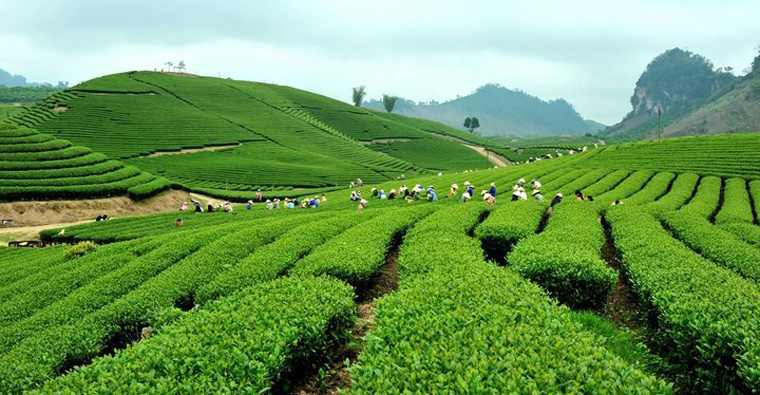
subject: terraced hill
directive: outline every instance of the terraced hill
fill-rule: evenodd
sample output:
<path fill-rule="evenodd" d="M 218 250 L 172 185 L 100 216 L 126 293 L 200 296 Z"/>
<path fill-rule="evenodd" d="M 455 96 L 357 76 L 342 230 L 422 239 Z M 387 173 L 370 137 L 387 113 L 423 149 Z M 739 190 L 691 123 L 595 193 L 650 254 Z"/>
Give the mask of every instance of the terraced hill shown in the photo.
<path fill-rule="evenodd" d="M 165 179 L 156 177 L 132 166 L 126 166 L 118 160 L 110 160 L 104 155 L 47 134 L 39 133 L 32 129 L 0 123 L 0 201 L 27 200 L 37 200 L 102 197 L 129 194 L 134 197 L 147 196 L 168 188 L 170 183 Z"/>
<path fill-rule="evenodd" d="M 451 136 L 477 144 L 484 141 L 437 123 L 400 117 L 388 117 L 319 95 L 284 86 L 187 75 L 174 75 L 150 72 L 131 72 L 97 78 L 52 96 L 30 110 L 13 118 L 14 122 L 66 139 L 137 167 L 163 176 L 175 183 L 194 190 L 208 192 L 267 190 L 301 188 L 321 188 L 345 184 L 360 177 L 366 181 L 375 182 L 427 171 L 481 169 L 488 165 L 485 159 L 473 150 L 445 137 Z M 157 155 L 184 152 L 184 155 Z"/>
<path fill-rule="evenodd" d="M 318 209 L 237 208 L 238 213 L 172 213 L 99 222 L 46 232 L 47 239 L 67 241 L 93 240 L 102 244 L 85 256 L 72 255 L 70 246 L 28 251 L 0 248 L 0 393 L 103 393 L 155 387 L 155 392 L 291 392 L 341 389 L 357 393 L 443 392 L 752 393 L 760 389 L 760 269 L 760 229 L 757 210 L 760 200 L 760 164 L 735 154 L 714 161 L 714 148 L 736 153 L 758 145 L 749 135 L 675 139 L 605 148 L 519 166 L 411 179 L 405 183 L 436 186 L 439 201 L 372 198 L 370 188 L 397 189 L 402 181 L 371 183 L 360 189 L 369 202 L 364 211 L 348 198 L 348 190 L 329 192 Z M 536 200 L 509 202 L 510 186 L 519 178 L 542 180 L 544 197 L 565 193 L 565 199 L 552 207 Z M 465 203 L 444 196 L 449 185 L 469 181 L 480 189 L 495 182 L 499 204 L 491 207 L 478 198 Z M 576 189 L 594 201 L 574 199 Z"/>

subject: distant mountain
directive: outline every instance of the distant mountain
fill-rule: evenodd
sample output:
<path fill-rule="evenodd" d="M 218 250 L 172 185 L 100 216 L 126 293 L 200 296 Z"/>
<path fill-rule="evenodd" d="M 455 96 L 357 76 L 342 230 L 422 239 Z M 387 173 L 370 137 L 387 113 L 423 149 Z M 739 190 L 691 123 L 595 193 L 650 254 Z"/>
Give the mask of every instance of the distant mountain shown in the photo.
<path fill-rule="evenodd" d="M 13 75 L 6 71 L 0 68 L 0 85 L 3 85 L 7 87 L 23 87 L 30 86 L 25 77 L 21 75 Z"/>
<path fill-rule="evenodd" d="M 751 128 L 752 123 L 744 123 L 738 119 L 730 125 L 716 121 L 706 122 L 708 116 L 704 114 L 693 117 L 689 114 L 699 113 L 707 105 L 718 101 L 734 90 L 745 88 L 746 80 L 733 75 L 731 68 L 717 68 L 705 57 L 675 47 L 659 55 L 649 64 L 637 82 L 631 99 L 632 111 L 619 123 L 608 128 L 601 133 L 599 137 L 632 140 L 646 137 L 656 133 L 658 126 L 658 109 L 662 112 L 663 135 L 719 133 Z"/>
<path fill-rule="evenodd" d="M 590 119 L 585 119 L 584 121 L 588 127 L 592 132 L 596 132 L 604 130 L 608 126 Z"/>
<path fill-rule="evenodd" d="M 54 87 L 58 89 L 66 89 L 68 86 L 68 81 L 58 81 L 57 85 L 45 82 L 41 83 L 33 82 L 28 82 L 26 77 L 19 75 L 14 75 L 0 68 L 0 86 L 4 86 L 9 88 L 14 87 Z"/>
<path fill-rule="evenodd" d="M 486 136 L 507 135 L 522 137 L 536 137 L 563 134 L 582 134 L 598 130 L 588 124 L 576 111 L 572 105 L 563 99 L 545 101 L 518 90 L 511 90 L 495 84 L 488 84 L 479 88 L 472 94 L 442 103 L 418 103 L 405 99 L 399 99 L 396 104 L 394 113 L 440 121 L 453 127 L 464 129 L 463 124 L 465 118 L 474 116 L 478 118 L 481 126 L 475 131 Z M 369 100 L 364 106 L 383 110 L 382 100 Z"/>

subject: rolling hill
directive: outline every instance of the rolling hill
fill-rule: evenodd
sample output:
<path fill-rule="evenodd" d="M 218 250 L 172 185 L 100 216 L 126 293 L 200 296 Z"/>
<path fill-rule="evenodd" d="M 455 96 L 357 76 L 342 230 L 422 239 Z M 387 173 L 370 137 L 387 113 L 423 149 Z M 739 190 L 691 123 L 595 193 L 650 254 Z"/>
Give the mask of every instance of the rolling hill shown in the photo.
<path fill-rule="evenodd" d="M 504 135 L 519 137 L 535 137 L 562 134 L 581 134 L 598 130 L 599 124 L 592 121 L 588 123 L 577 113 L 572 105 L 563 99 L 545 101 L 518 90 L 511 90 L 495 84 L 488 84 L 479 88 L 472 94 L 441 103 L 418 104 L 410 100 L 398 99 L 394 112 L 405 115 L 439 121 L 457 129 L 462 129 L 464 118 L 474 116 L 478 118 L 481 126 L 477 132 L 487 136 Z M 364 103 L 367 107 L 383 109 L 382 101 L 374 100 Z"/>
<path fill-rule="evenodd" d="M 16 127 L 0 122 L 0 201 L 66 199 L 92 198 L 122 195 L 128 194 L 135 198 L 145 197 L 167 189 L 170 183 L 162 178 L 158 178 L 133 166 L 126 166 L 121 161 L 108 159 L 105 155 L 93 152 L 88 148 L 74 145 L 68 141 L 24 127 Z"/>
<path fill-rule="evenodd" d="M 649 64 L 637 82 L 631 99 L 632 111 L 620 122 L 599 133 L 599 137 L 610 140 L 632 140 L 657 137 L 658 124 L 657 109 L 662 111 L 663 137 L 690 135 L 760 131 L 760 55 L 754 60 L 752 71 L 744 77 L 735 77 L 731 68 L 716 68 L 707 58 L 678 48 L 674 48 L 659 55 Z"/>
<path fill-rule="evenodd" d="M 687 137 L 622 144 L 530 164 L 456 174 L 430 175 L 404 181 L 436 186 L 441 194 L 438 201 L 371 198 L 362 211 L 346 198 L 346 190 L 330 192 L 317 209 L 266 209 L 261 205 L 231 213 L 167 213 L 84 224 L 44 232 L 45 240 L 98 242 L 94 244 L 31 249 L 0 247 L 0 393 L 118 393 L 140 388 L 160 388 L 160 392 L 216 393 L 221 386 L 234 393 L 300 392 L 302 378 L 351 393 L 468 392 L 520 393 L 538 389 L 561 393 L 753 393 L 760 385 L 756 369 L 760 361 L 760 269 L 760 229 L 755 208 L 760 204 L 760 159 L 744 160 L 760 144 L 760 134 Z M 498 205 L 443 197 L 448 185 L 467 181 L 479 186 L 496 183 Z M 542 180 L 544 196 L 567 195 L 560 203 L 536 200 L 509 202 L 510 185 L 520 178 Z M 391 181 L 362 187 L 393 188 L 402 181 Z M 596 199 L 578 201 L 570 195 L 577 190 Z"/>
<path fill-rule="evenodd" d="M 53 95 L 21 114 L 12 117 L 12 122 L 41 131 L 86 147 L 143 170 L 165 177 L 182 188 L 218 195 L 232 192 L 249 193 L 257 189 L 267 190 L 318 189 L 345 184 L 360 177 L 369 183 L 392 179 L 404 174 L 483 168 L 487 162 L 479 153 L 463 144 L 505 149 L 500 145 L 434 122 L 399 116 L 387 116 L 322 96 L 290 87 L 191 75 L 148 72 L 130 72 L 97 78 Z"/>

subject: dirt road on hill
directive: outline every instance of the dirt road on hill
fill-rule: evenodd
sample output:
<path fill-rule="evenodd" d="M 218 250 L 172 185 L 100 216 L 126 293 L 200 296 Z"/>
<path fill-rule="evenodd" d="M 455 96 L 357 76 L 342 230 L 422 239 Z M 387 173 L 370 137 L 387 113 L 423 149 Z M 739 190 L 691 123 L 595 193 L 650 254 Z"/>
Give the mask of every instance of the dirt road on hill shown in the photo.
<path fill-rule="evenodd" d="M 461 144 L 465 146 L 476 151 L 480 155 L 488 158 L 491 164 L 500 167 L 510 166 L 512 163 L 506 158 L 501 155 L 497 154 L 482 147 L 463 143 Z"/>
<path fill-rule="evenodd" d="M 44 230 L 72 226 L 92 222 L 92 220 L 88 220 L 86 221 L 81 221 L 70 223 L 62 223 L 34 226 L 7 228 L 0 228 L 0 246 L 7 246 L 10 241 L 21 241 L 40 240 L 39 233 Z"/>
<path fill-rule="evenodd" d="M 20 231 L 19 228 L 35 227 L 54 224 L 69 224 L 84 221 L 92 220 L 97 216 L 105 214 L 112 218 L 150 214 L 164 212 L 177 211 L 185 200 L 190 204 L 190 198 L 203 201 L 221 202 L 222 199 L 212 198 L 198 194 L 172 190 L 144 200 L 134 201 L 127 197 L 119 197 L 99 199 L 79 200 L 41 201 L 0 203 L 0 220 L 12 220 L 0 229 L 5 232 L 13 230 Z"/>
<path fill-rule="evenodd" d="M 513 163 L 505 157 L 496 153 L 492 151 L 489 151 L 483 147 L 475 145 L 467 141 L 452 136 L 446 135 L 440 135 L 438 136 L 452 141 L 457 142 L 467 147 L 476 151 L 480 155 L 488 158 L 490 163 L 496 166 L 500 167 L 509 166 Z"/>

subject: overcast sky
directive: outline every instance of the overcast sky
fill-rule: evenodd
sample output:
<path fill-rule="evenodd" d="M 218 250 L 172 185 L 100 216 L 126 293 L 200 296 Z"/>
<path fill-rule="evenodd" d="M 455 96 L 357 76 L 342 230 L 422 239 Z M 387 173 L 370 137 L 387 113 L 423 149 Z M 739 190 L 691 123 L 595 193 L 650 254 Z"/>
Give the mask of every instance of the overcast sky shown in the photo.
<path fill-rule="evenodd" d="M 609 124 L 619 121 L 630 109 L 629 101 L 635 82 L 651 58 L 676 45 L 705 56 L 717 66 L 732 66 L 739 74 L 752 63 L 760 39 L 760 1 L 556 1 L 338 0 L 182 1 L 132 0 L 117 3 L 100 0 L 0 0 L 0 68 L 34 81 L 54 82 L 65 80 L 75 83 L 106 74 L 132 70 L 161 68 L 165 62 L 185 60 L 188 72 L 289 85 L 349 101 L 351 86 L 366 85 L 369 98 L 378 98 L 385 92 L 418 101 L 443 101 L 467 94 L 485 83 L 497 83 L 509 88 L 517 88 L 544 99 L 566 98 L 585 117 Z"/>

